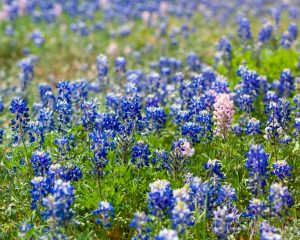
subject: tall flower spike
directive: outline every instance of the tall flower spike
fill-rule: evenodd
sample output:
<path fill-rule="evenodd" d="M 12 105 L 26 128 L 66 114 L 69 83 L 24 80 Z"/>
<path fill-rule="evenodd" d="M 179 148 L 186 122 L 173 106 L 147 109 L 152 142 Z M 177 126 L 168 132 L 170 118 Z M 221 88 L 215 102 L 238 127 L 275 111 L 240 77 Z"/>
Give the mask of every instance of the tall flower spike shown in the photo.
<path fill-rule="evenodd" d="M 151 229 L 150 228 L 148 225 L 150 221 L 150 220 L 147 215 L 143 212 L 136 212 L 133 216 L 133 218 L 130 224 L 130 228 L 131 228 L 135 229 L 137 233 L 136 234 L 132 239 L 133 240 L 147 240 L 151 238 L 148 235 Z"/>
<path fill-rule="evenodd" d="M 172 206 L 172 192 L 169 181 L 163 180 L 156 180 L 156 181 L 150 184 L 150 191 L 148 195 L 148 207 L 149 211 L 152 215 L 162 217 L 168 214 Z"/>
<path fill-rule="evenodd" d="M 112 226 L 112 222 L 115 217 L 114 213 L 114 209 L 112 205 L 108 202 L 104 201 L 98 203 L 98 207 L 93 213 L 93 215 L 97 216 L 96 221 L 97 224 L 101 224 L 104 228 L 108 228 Z"/>
<path fill-rule="evenodd" d="M 283 178 L 288 178 L 292 175 L 291 174 L 292 167 L 288 165 L 288 163 L 284 160 L 280 160 L 274 163 L 273 164 L 271 175 L 274 175 L 276 176 L 281 180 L 285 179 Z"/>
<path fill-rule="evenodd" d="M 214 118 L 216 121 L 216 127 L 214 130 L 215 135 L 218 136 L 225 138 L 231 126 L 233 121 L 234 112 L 233 105 L 233 101 L 230 100 L 230 98 L 229 94 L 220 94 L 216 96 L 216 101 L 214 105 L 214 110 L 213 114 Z"/>
<path fill-rule="evenodd" d="M 288 191 L 288 188 L 282 186 L 282 183 L 273 183 L 270 188 L 269 191 L 269 202 L 271 206 L 271 211 L 275 216 L 282 217 L 287 214 L 287 210 L 293 206 L 294 202 L 294 201 L 292 197 Z"/>
<path fill-rule="evenodd" d="M 34 174 L 37 176 L 45 176 L 51 164 L 51 159 L 49 155 L 49 153 L 41 151 L 36 151 L 32 156 L 31 160 L 32 166 L 32 167 L 34 170 Z"/>
<path fill-rule="evenodd" d="M 22 93 L 23 92 L 27 89 L 28 84 L 32 82 L 34 77 L 34 68 L 35 64 L 37 61 L 37 57 L 33 56 L 29 56 L 29 57 L 23 59 L 18 62 L 17 65 L 21 70 L 19 77 L 21 89 Z"/>
<path fill-rule="evenodd" d="M 28 111 L 27 104 L 25 100 L 21 98 L 17 97 L 16 97 L 12 100 L 10 109 L 11 113 L 15 115 L 15 118 L 11 121 L 12 129 L 14 133 L 14 137 L 13 142 L 14 144 L 18 144 L 22 143 L 25 144 L 27 139 L 27 136 L 29 136 L 30 140 L 31 143 L 35 140 L 32 134 L 29 130 L 29 120 L 30 122 Z"/>
<path fill-rule="evenodd" d="M 179 240 L 179 239 L 178 235 L 176 231 L 171 229 L 162 229 L 156 237 L 156 240 Z"/>
<path fill-rule="evenodd" d="M 250 150 L 246 155 L 247 159 L 246 162 L 245 167 L 248 171 L 249 177 L 249 181 L 248 179 L 249 186 L 255 196 L 261 191 L 263 192 L 264 188 L 266 185 L 266 180 L 268 177 L 268 160 L 269 156 L 265 152 L 261 145 L 252 145 L 250 146 Z"/>
<path fill-rule="evenodd" d="M 74 202 L 74 189 L 71 185 L 70 182 L 65 182 L 60 179 L 56 180 L 55 179 L 54 185 L 53 192 L 54 193 L 43 199 L 43 206 L 45 206 L 45 210 L 42 214 L 43 219 L 46 220 L 50 221 L 54 226 L 59 227 L 65 225 L 70 221 L 74 214 L 71 210 L 72 203 Z"/>

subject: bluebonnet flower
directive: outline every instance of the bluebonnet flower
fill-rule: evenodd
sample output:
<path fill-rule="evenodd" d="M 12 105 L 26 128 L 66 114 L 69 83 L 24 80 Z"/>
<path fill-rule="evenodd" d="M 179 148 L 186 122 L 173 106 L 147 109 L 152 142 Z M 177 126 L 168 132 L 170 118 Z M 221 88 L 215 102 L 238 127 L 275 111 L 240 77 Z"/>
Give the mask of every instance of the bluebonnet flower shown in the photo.
<path fill-rule="evenodd" d="M 62 180 L 67 181 L 77 181 L 82 177 L 82 173 L 80 168 L 73 164 L 68 162 L 65 166 L 60 168 L 59 171 L 59 176 Z M 53 172 L 53 169 L 52 170 Z"/>
<path fill-rule="evenodd" d="M 201 125 L 197 123 L 193 122 L 185 122 L 181 129 L 182 131 L 182 135 L 188 138 L 193 142 L 199 143 L 201 139 L 201 134 L 200 136 L 201 130 Z"/>
<path fill-rule="evenodd" d="M 104 173 L 104 169 L 108 163 L 107 154 L 111 147 L 110 139 L 111 135 L 111 131 L 104 131 L 94 130 L 92 134 L 91 133 L 90 138 L 92 141 L 91 149 L 93 152 L 94 156 L 92 160 L 93 169 L 93 173 L 98 177 L 102 177 Z"/>
<path fill-rule="evenodd" d="M 15 117 L 11 122 L 13 132 L 15 133 L 13 141 L 14 144 L 18 144 L 23 143 L 24 145 L 28 135 L 30 139 L 30 142 L 33 142 L 35 140 L 32 134 L 29 130 L 29 120 L 30 122 L 28 111 L 27 104 L 25 100 L 21 98 L 17 97 L 16 97 L 12 100 L 10 109 L 11 113 L 15 115 Z"/>
<path fill-rule="evenodd" d="M 146 107 L 159 107 L 160 100 L 159 97 L 155 94 L 150 94 L 146 97 L 145 104 L 146 102 Z"/>
<path fill-rule="evenodd" d="M 247 113 L 251 113 L 249 112 L 253 111 L 253 104 L 255 99 L 252 96 L 247 94 L 245 94 L 238 96 L 236 99 L 236 103 L 239 108 L 239 111 L 243 111 Z"/>
<path fill-rule="evenodd" d="M 130 224 L 130 228 L 131 228 L 135 229 L 137 233 L 135 235 L 132 239 L 133 240 L 146 240 L 150 239 L 149 235 L 148 234 L 151 230 L 149 226 L 150 220 L 147 215 L 143 212 L 136 212 L 133 216 L 133 218 Z"/>
<path fill-rule="evenodd" d="M 65 226 L 71 219 L 75 213 L 71 209 L 72 204 L 74 201 L 74 189 L 69 182 L 65 182 L 60 179 L 54 181 L 53 193 L 43 199 L 43 206 L 46 208 L 42 215 L 43 220 L 47 220 L 51 222 L 55 227 Z"/>
<path fill-rule="evenodd" d="M 0 115 L 4 110 L 4 106 L 2 98 L 0 96 Z"/>
<path fill-rule="evenodd" d="M 142 107 L 141 102 L 141 98 L 136 95 L 136 96 L 131 97 L 127 98 L 122 98 L 121 103 L 121 108 L 119 113 L 121 117 L 125 120 L 135 121 L 139 119 L 141 119 L 141 111 Z"/>
<path fill-rule="evenodd" d="M 264 97 L 264 103 L 265 101 L 268 105 L 270 102 L 277 102 L 279 98 L 278 94 L 274 91 L 267 91 Z"/>
<path fill-rule="evenodd" d="M 44 107 L 51 107 L 47 104 L 49 104 L 49 101 L 50 93 L 52 93 L 52 95 L 54 98 L 51 86 L 49 84 L 41 83 L 43 84 L 39 84 L 38 89 L 39 94 L 40 98 L 41 101 Z"/>
<path fill-rule="evenodd" d="M 284 32 L 286 33 L 283 33 L 281 37 L 281 41 L 280 43 L 282 48 L 286 49 L 290 49 L 291 48 L 291 44 L 292 40 L 290 34 L 288 32 Z"/>
<path fill-rule="evenodd" d="M 280 234 L 278 234 L 278 231 L 267 222 L 262 222 L 259 227 L 260 233 L 261 235 L 260 240 L 281 240 L 282 238 Z"/>
<path fill-rule="evenodd" d="M 125 73 L 126 71 L 126 59 L 123 57 L 117 57 L 116 61 L 115 62 L 115 69 L 116 73 Z"/>
<path fill-rule="evenodd" d="M 176 104 L 171 106 L 171 114 L 172 119 L 178 126 L 182 126 L 185 123 L 190 121 L 192 116 L 191 111 L 184 110 L 180 110 L 181 106 Z"/>
<path fill-rule="evenodd" d="M 260 121 L 255 118 L 251 117 L 251 118 L 247 120 L 246 125 L 246 131 L 245 131 L 247 135 L 255 136 L 261 133 L 261 125 Z"/>
<path fill-rule="evenodd" d="M 271 213 L 275 215 L 275 216 L 282 217 L 286 214 L 288 209 L 291 208 L 294 203 L 294 201 L 292 197 L 288 191 L 288 187 L 283 187 L 281 183 L 273 183 L 270 188 L 269 191 L 269 201 L 271 209 Z"/>
<path fill-rule="evenodd" d="M 174 189 L 173 192 L 173 198 L 175 203 L 180 200 L 181 201 L 187 204 L 190 204 L 191 202 L 191 197 L 189 193 L 189 185 L 187 182 L 182 188 Z"/>
<path fill-rule="evenodd" d="M 264 188 L 266 185 L 266 180 L 268 177 L 268 161 L 269 157 L 268 154 L 266 154 L 261 145 L 252 145 L 250 146 L 250 150 L 246 155 L 247 159 L 246 162 L 245 167 L 248 171 L 249 178 L 248 183 L 250 188 L 252 192 L 255 196 L 261 191 L 263 192 Z"/>
<path fill-rule="evenodd" d="M 157 90 L 160 86 L 160 81 L 161 79 L 159 74 L 155 72 L 154 72 L 150 74 L 149 74 L 146 79 L 146 86 L 145 86 L 148 91 L 149 92 L 153 92 L 157 91 Z"/>
<path fill-rule="evenodd" d="M 56 105 L 56 111 L 58 115 L 58 130 L 62 132 L 66 133 L 71 126 L 72 125 L 71 120 L 71 113 L 72 115 L 71 107 L 70 103 L 69 103 L 65 100 L 58 99 Z"/>
<path fill-rule="evenodd" d="M 38 121 L 41 132 L 42 139 L 44 137 L 45 133 L 48 133 L 54 130 L 55 129 L 54 116 L 53 111 L 49 108 L 41 108 L 39 111 Z"/>
<path fill-rule="evenodd" d="M 167 151 L 160 149 L 156 149 L 153 154 L 152 164 L 156 166 L 157 169 L 160 169 L 170 171 L 169 154 Z"/>
<path fill-rule="evenodd" d="M 156 240 L 179 240 L 179 239 L 178 235 L 176 231 L 171 229 L 162 229 L 156 237 Z"/>
<path fill-rule="evenodd" d="M 0 129 L 0 144 L 4 143 L 3 142 L 4 131 L 1 127 Z"/>
<path fill-rule="evenodd" d="M 132 157 L 131 162 L 138 167 L 149 166 L 149 157 L 151 153 L 150 153 L 149 149 L 149 145 L 144 143 L 145 142 L 141 140 L 137 142 L 136 142 L 134 146 L 132 148 Z"/>
<path fill-rule="evenodd" d="M 163 217 L 167 215 L 171 211 L 172 205 L 172 192 L 169 181 L 163 180 L 156 180 L 156 181 L 150 184 L 150 191 L 148 194 L 148 207 L 149 213 L 155 216 L 159 217 Z"/>
<path fill-rule="evenodd" d="M 213 212 L 214 216 L 213 231 L 217 239 L 227 239 L 229 235 L 235 233 L 237 227 L 233 225 L 237 225 L 239 216 L 237 209 L 233 207 L 223 206 L 218 206 L 216 211 Z"/>
<path fill-rule="evenodd" d="M 30 192 L 31 198 L 31 209 L 33 210 L 38 208 L 36 207 L 40 207 L 42 203 L 42 199 L 52 192 L 53 188 L 53 180 L 52 178 L 48 176 L 45 177 L 39 176 L 36 177 L 35 176 L 31 182 L 30 180 L 30 184 L 32 188 L 29 192 Z"/>
<path fill-rule="evenodd" d="M 187 64 L 189 70 L 195 72 L 199 72 L 201 69 L 201 65 L 199 57 L 194 53 L 189 53 L 186 60 Z"/>
<path fill-rule="evenodd" d="M 232 128 L 232 130 L 235 134 L 236 136 L 240 136 L 243 132 L 244 134 L 244 130 L 243 127 L 241 123 L 235 123 L 237 124 L 233 124 L 231 130 Z"/>
<path fill-rule="evenodd" d="M 271 39 L 273 31 L 273 27 L 270 22 L 266 22 L 268 23 L 264 24 L 259 33 L 259 37 L 258 39 L 261 43 L 265 43 L 269 41 Z"/>
<path fill-rule="evenodd" d="M 249 205 L 247 207 L 247 216 L 252 219 L 257 219 L 258 217 L 263 215 L 265 210 L 266 210 L 267 206 L 265 203 L 260 200 L 256 198 L 252 198 L 254 199 L 250 200 Z"/>
<path fill-rule="evenodd" d="M 33 42 L 37 47 L 41 47 L 44 44 L 45 40 L 41 32 L 37 31 L 33 31 L 35 32 L 32 32 L 31 37 L 31 39 Z"/>
<path fill-rule="evenodd" d="M 294 83 L 294 78 L 290 69 L 285 69 L 281 72 L 279 82 L 280 83 L 278 87 L 279 92 L 279 96 L 281 97 L 285 96 L 287 97 L 291 97 L 293 92 L 295 88 Z"/>
<path fill-rule="evenodd" d="M 98 55 L 96 59 L 97 63 L 96 68 L 97 66 L 98 76 L 98 81 L 101 83 L 103 83 L 105 77 L 106 78 L 108 74 L 108 60 L 106 56 L 104 55 Z"/>
<path fill-rule="evenodd" d="M 5 35 L 9 37 L 12 37 L 13 36 L 15 32 L 13 26 L 11 25 L 7 25 L 5 28 Z"/>
<path fill-rule="evenodd" d="M 49 168 L 52 163 L 48 152 L 41 151 L 37 150 L 39 151 L 34 152 L 31 158 L 32 167 L 36 176 L 45 176 L 48 171 Z"/>
<path fill-rule="evenodd" d="M 101 224 L 104 228 L 108 228 L 112 226 L 113 220 L 115 217 L 114 213 L 114 209 L 112 205 L 108 202 L 104 201 L 98 203 L 98 207 L 93 213 L 93 215 L 97 217 L 96 219 L 96 223 L 99 224 Z"/>
<path fill-rule="evenodd" d="M 297 39 L 298 35 L 298 28 L 296 23 L 291 23 L 288 28 L 288 32 L 291 39 L 291 41 L 295 41 Z"/>
<path fill-rule="evenodd" d="M 300 136 L 300 117 L 296 118 L 295 119 L 294 127 L 296 132 L 295 131 L 295 136 Z"/>
<path fill-rule="evenodd" d="M 277 140 L 288 130 L 290 121 L 291 121 L 290 110 L 290 103 L 285 99 L 280 98 L 275 104 L 275 102 L 271 102 L 265 110 L 265 113 L 270 113 L 268 119 L 265 130 L 266 134 L 266 138 L 273 144 L 276 144 Z"/>
<path fill-rule="evenodd" d="M 285 179 L 283 178 L 288 178 L 292 175 L 291 174 L 292 167 L 288 165 L 288 163 L 284 160 L 280 160 L 272 164 L 272 170 L 271 175 L 275 175 L 276 176 L 281 180 Z"/>
<path fill-rule="evenodd" d="M 75 145 L 75 139 L 73 135 L 71 134 L 69 135 L 64 135 L 60 136 L 54 140 L 55 145 L 57 146 L 57 150 L 59 154 L 58 153 L 58 157 L 61 161 L 68 160 L 67 156 L 69 152 Z"/>
<path fill-rule="evenodd" d="M 231 44 L 229 40 L 226 36 L 223 36 L 220 40 L 217 46 L 217 51 L 215 55 L 215 59 L 218 64 L 220 59 L 221 60 L 226 64 L 228 64 L 231 59 L 232 55 L 232 48 Z"/>
<path fill-rule="evenodd" d="M 82 114 L 82 108 L 81 108 L 84 102 L 88 100 L 88 81 L 85 79 L 81 79 L 75 81 L 70 84 L 70 99 L 66 98 L 66 99 L 71 106 L 71 112 L 73 115 L 70 119 L 78 124 L 80 124 L 80 117 Z"/>
<path fill-rule="evenodd" d="M 26 90 L 28 84 L 32 82 L 34 77 L 34 68 L 35 64 L 37 61 L 37 57 L 33 56 L 29 56 L 29 57 L 23 59 L 18 62 L 17 65 L 20 69 L 21 71 L 19 75 L 19 77 L 21 89 L 22 92 Z"/>
<path fill-rule="evenodd" d="M 189 208 L 187 204 L 181 200 L 177 198 L 175 201 L 175 204 L 171 212 L 171 216 L 172 224 L 173 228 L 178 230 L 177 231 L 181 234 L 183 234 L 186 229 L 194 225 L 193 214 L 193 213 Z"/>
<path fill-rule="evenodd" d="M 166 122 L 166 118 L 167 116 L 164 110 L 160 107 L 147 107 L 145 110 L 146 116 L 146 120 L 148 124 L 148 127 L 150 131 L 157 130 L 159 130 L 165 127 Z"/>
<path fill-rule="evenodd" d="M 22 238 L 27 236 L 26 235 L 29 230 L 33 228 L 33 224 L 30 224 L 26 223 L 22 225 L 19 227 L 19 228 L 18 238 Z"/>
<path fill-rule="evenodd" d="M 204 111 L 200 111 L 200 113 L 196 116 L 196 120 L 201 126 L 203 134 L 202 133 L 202 138 L 205 138 L 206 140 L 210 139 L 210 138 L 212 134 L 212 129 L 213 123 L 212 118 L 212 114 L 207 111 L 208 110 L 202 110 Z"/>
<path fill-rule="evenodd" d="M 97 113 L 98 115 L 97 110 L 96 101 L 97 100 L 93 99 L 89 101 L 84 101 L 81 107 L 83 110 L 83 115 L 81 119 L 82 123 L 82 124 L 86 130 L 86 131 L 91 132 L 94 128 L 96 123 Z"/>
<path fill-rule="evenodd" d="M 250 24 L 247 18 L 243 17 L 242 17 L 238 19 L 238 28 L 237 30 L 239 38 L 243 41 L 251 40 L 252 38 L 251 29 Z"/>
<path fill-rule="evenodd" d="M 178 140 L 173 142 L 172 145 L 169 161 L 170 161 L 171 173 L 175 179 L 179 172 L 183 171 L 187 166 L 189 159 L 190 158 L 194 155 L 195 151 L 195 149 L 191 146 L 189 141 L 184 138 L 182 138 Z"/>
<path fill-rule="evenodd" d="M 210 159 L 205 165 L 204 167 L 210 177 L 214 176 L 214 175 L 221 179 L 225 179 L 225 177 L 223 173 L 221 172 L 221 168 L 222 166 L 220 162 L 216 159 L 212 160 Z"/>

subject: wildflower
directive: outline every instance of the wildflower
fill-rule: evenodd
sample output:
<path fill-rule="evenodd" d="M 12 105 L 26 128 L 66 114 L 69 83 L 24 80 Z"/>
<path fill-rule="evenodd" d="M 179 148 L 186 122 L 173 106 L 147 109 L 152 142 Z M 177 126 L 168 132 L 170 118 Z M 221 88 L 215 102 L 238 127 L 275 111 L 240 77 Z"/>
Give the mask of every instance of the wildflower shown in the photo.
<path fill-rule="evenodd" d="M 273 27 L 270 22 L 266 22 L 268 23 L 264 24 L 262 28 L 259 33 L 259 39 L 258 39 L 261 43 L 265 43 L 269 41 L 271 39 L 273 31 Z"/>
<path fill-rule="evenodd" d="M 18 239 L 19 238 L 26 237 L 26 233 L 31 229 L 33 228 L 33 224 L 30 224 L 26 223 L 22 225 L 19 227 Z"/>
<path fill-rule="evenodd" d="M 57 227 L 62 226 L 66 224 L 70 221 L 74 214 L 74 213 L 75 212 L 71 211 L 71 206 L 74 201 L 74 189 L 70 184 L 70 182 L 65 182 L 60 179 L 54 181 L 53 193 L 48 196 L 45 198 L 43 198 L 43 206 L 45 206 L 45 210 L 42 214 L 43 219 L 45 220 L 49 220 L 53 225 Z"/>
<path fill-rule="evenodd" d="M 33 56 L 29 56 L 29 57 L 23 59 L 18 62 L 17 65 L 21 70 L 19 77 L 21 89 L 22 92 L 26 90 L 27 89 L 27 85 L 33 81 L 34 75 L 34 68 L 35 64 L 37 61 L 37 57 Z"/>
<path fill-rule="evenodd" d="M 297 39 L 298 35 L 298 28 L 296 23 L 291 23 L 288 28 L 288 32 L 290 37 L 292 41 L 295 41 Z"/>
<path fill-rule="evenodd" d="M 237 30 L 239 38 L 243 41 L 251 40 L 252 38 L 251 29 L 250 24 L 247 18 L 243 17 L 242 17 L 238 19 L 238 28 Z"/>
<path fill-rule="evenodd" d="M 166 118 L 167 116 L 163 109 L 160 107 L 148 107 L 145 109 L 146 115 L 146 120 L 148 124 L 148 127 L 150 131 L 157 130 L 159 130 L 165 127 L 166 122 Z"/>
<path fill-rule="evenodd" d="M 137 166 L 138 168 L 141 167 L 145 166 L 149 166 L 149 155 L 150 157 L 149 145 L 144 143 L 142 140 L 140 141 L 139 141 L 133 146 L 132 151 L 132 157 L 131 162 Z"/>
<path fill-rule="evenodd" d="M 31 37 L 31 39 L 33 42 L 37 47 L 41 47 L 44 44 L 45 40 L 41 32 L 37 31 L 33 31 L 35 32 L 32 32 Z"/>
<path fill-rule="evenodd" d="M 171 217 L 173 228 L 177 229 L 180 234 L 184 233 L 185 229 L 194 225 L 194 221 L 192 218 L 193 212 L 189 209 L 187 204 L 179 199 L 177 198 L 175 201 L 175 205 L 172 210 L 171 213 Z"/>
<path fill-rule="evenodd" d="M 32 156 L 31 161 L 33 170 L 34 169 L 35 176 L 45 176 L 51 164 L 51 159 L 49 155 L 49 153 L 41 151 L 36 151 Z"/>
<path fill-rule="evenodd" d="M 292 197 L 288 191 L 288 189 L 287 187 L 283 187 L 281 183 L 273 183 L 270 188 L 269 191 L 269 202 L 271 206 L 271 210 L 274 215 L 279 217 L 283 217 L 287 212 L 288 208 L 291 208 L 294 203 L 294 201 Z"/>
<path fill-rule="evenodd" d="M 108 73 L 108 60 L 106 56 L 104 55 L 100 55 L 96 57 L 97 65 L 98 76 L 98 80 L 100 83 L 103 82 L 104 78 L 106 78 Z"/>
<path fill-rule="evenodd" d="M 101 224 L 104 228 L 108 228 L 112 226 L 112 222 L 115 217 L 114 213 L 114 209 L 112 205 L 108 202 L 104 201 L 98 203 L 98 207 L 93 213 L 93 215 L 97 216 L 96 221 L 97 224 Z"/>
<path fill-rule="evenodd" d="M 42 202 L 42 199 L 52 192 L 53 186 L 52 187 L 53 182 L 52 178 L 48 176 L 45 177 L 39 176 L 35 177 L 34 177 L 30 184 L 32 187 L 33 188 L 29 191 L 32 199 L 31 204 L 31 208 L 32 210 L 37 209 L 37 207 L 41 206 Z"/>
<path fill-rule="evenodd" d="M 280 234 L 278 234 L 278 231 L 267 222 L 262 222 L 259 227 L 261 235 L 260 240 L 281 240 L 282 238 Z"/>
<path fill-rule="evenodd" d="M 96 123 L 97 114 L 97 107 L 95 103 L 96 101 L 97 100 L 93 99 L 89 101 L 84 101 L 81 107 L 83 110 L 83 115 L 81 119 L 82 123 L 82 124 L 87 131 L 91 132 L 94 128 Z"/>
<path fill-rule="evenodd" d="M 214 216 L 213 231 L 217 239 L 227 239 L 229 234 L 235 233 L 236 229 L 235 225 L 233 224 L 237 224 L 239 216 L 237 210 L 233 207 L 230 208 L 226 206 L 218 206 L 216 211 L 213 212 Z"/>
<path fill-rule="evenodd" d="M 160 149 L 156 149 L 154 152 L 153 157 L 152 164 L 157 166 L 160 169 L 170 171 L 169 155 L 168 152 Z"/>
<path fill-rule="evenodd" d="M 248 180 L 249 186 L 255 196 L 261 191 L 263 192 L 264 188 L 266 185 L 266 180 L 268 177 L 268 158 L 269 158 L 268 154 L 266 154 L 261 145 L 252 145 L 250 146 L 250 150 L 246 155 L 247 159 L 246 162 L 245 167 L 248 171 L 249 177 L 250 179 Z"/>
<path fill-rule="evenodd" d="M 276 176 L 281 180 L 282 180 L 287 177 L 287 178 L 291 176 L 291 173 L 292 167 L 288 165 L 286 161 L 284 160 L 279 160 L 273 164 L 273 172 L 272 170 L 271 175 L 275 175 Z"/>
<path fill-rule="evenodd" d="M 225 179 L 225 178 L 224 174 L 221 172 L 221 168 L 222 166 L 220 162 L 221 161 L 216 160 L 215 158 L 214 160 L 210 160 L 206 163 L 204 167 L 206 171 L 208 171 L 210 176 L 213 176 L 214 175 L 220 178 L 221 179 Z"/>
<path fill-rule="evenodd" d="M 256 135 L 261 133 L 261 126 L 260 121 L 255 118 L 254 119 L 253 117 L 249 119 L 246 123 L 246 134 L 249 135 L 256 136 Z"/>
<path fill-rule="evenodd" d="M 170 187 L 170 183 L 168 181 L 164 180 L 156 180 L 156 181 L 150 184 L 150 191 L 148 194 L 148 209 L 150 213 L 151 214 L 155 216 L 162 217 L 169 213 L 171 209 L 172 205 L 172 191 Z"/>
<path fill-rule="evenodd" d="M 126 59 L 123 57 L 117 57 L 115 63 L 115 69 L 116 73 L 125 73 L 126 71 Z"/>
<path fill-rule="evenodd" d="M 130 224 L 130 228 L 136 229 L 137 233 L 132 239 L 135 240 L 147 240 L 151 238 L 147 235 L 150 231 L 151 230 L 149 226 L 146 226 L 149 224 L 150 220 L 144 212 L 136 212 L 134 215 L 132 220 Z"/>
<path fill-rule="evenodd" d="M 30 139 L 30 142 L 32 142 L 35 140 L 32 134 L 29 130 L 29 120 L 30 122 L 28 111 L 27 104 L 25 100 L 21 98 L 16 97 L 12 100 L 10 109 L 11 113 L 15 115 L 15 120 L 14 118 L 11 122 L 13 132 L 15 133 L 13 141 L 14 144 L 18 144 L 22 142 L 24 145 L 27 137 L 28 135 Z"/>
<path fill-rule="evenodd" d="M 248 216 L 251 218 L 257 219 L 260 215 L 261 216 L 266 209 L 267 205 L 260 200 L 255 198 L 253 198 L 250 202 L 247 208 L 248 212 Z"/>
<path fill-rule="evenodd" d="M 179 238 L 176 231 L 171 229 L 163 229 L 163 231 L 162 229 L 156 237 L 156 240 L 179 240 Z"/>
<path fill-rule="evenodd" d="M 291 97 L 293 92 L 295 88 L 294 83 L 294 78 L 290 69 L 285 69 L 281 72 L 279 82 L 280 83 L 278 87 L 279 91 L 279 96 L 281 97 L 285 96 L 287 97 Z"/>
<path fill-rule="evenodd" d="M 214 105 L 214 110 L 213 115 L 214 113 L 214 118 L 216 121 L 216 127 L 214 131 L 216 136 L 225 137 L 233 121 L 234 111 L 233 107 L 233 103 L 230 99 L 229 95 L 227 94 L 220 94 L 216 96 L 216 101 Z"/>

